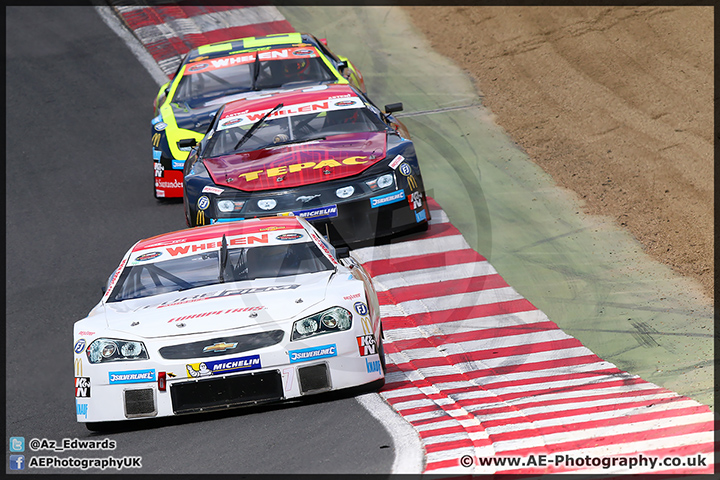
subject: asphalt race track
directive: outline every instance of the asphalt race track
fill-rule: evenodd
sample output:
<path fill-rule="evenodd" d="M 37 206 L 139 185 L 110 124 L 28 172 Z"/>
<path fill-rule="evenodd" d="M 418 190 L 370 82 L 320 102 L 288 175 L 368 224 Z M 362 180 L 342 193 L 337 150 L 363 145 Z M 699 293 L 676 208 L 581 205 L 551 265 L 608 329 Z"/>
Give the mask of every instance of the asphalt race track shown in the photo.
<path fill-rule="evenodd" d="M 95 436 L 75 420 L 73 383 L 72 323 L 86 315 L 99 300 L 106 280 L 126 250 L 139 239 L 185 227 L 182 203 L 159 204 L 153 197 L 149 137 L 152 102 L 158 86 L 117 35 L 105 25 L 93 7 L 7 7 L 7 41 L 7 202 L 6 329 L 7 347 L 6 436 L 59 440 L 66 438 L 112 438 L 118 442 L 115 451 L 42 453 L 62 457 L 142 456 L 142 473 L 228 473 L 251 472 L 303 473 L 389 473 L 394 457 L 391 438 L 380 424 L 352 397 L 340 397 L 328 402 L 188 417 L 170 422 L 156 422 L 141 429 Z M 61 469 L 53 473 L 73 473 L 79 469 Z"/>

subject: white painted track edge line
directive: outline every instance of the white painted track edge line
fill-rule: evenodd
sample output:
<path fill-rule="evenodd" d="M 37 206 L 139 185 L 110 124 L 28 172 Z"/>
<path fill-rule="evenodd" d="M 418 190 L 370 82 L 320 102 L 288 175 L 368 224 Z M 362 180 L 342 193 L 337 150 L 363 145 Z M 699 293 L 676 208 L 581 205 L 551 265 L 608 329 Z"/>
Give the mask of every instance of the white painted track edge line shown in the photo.
<path fill-rule="evenodd" d="M 148 72 L 159 87 L 168 81 L 168 76 L 164 73 L 155 60 L 133 34 L 129 32 L 116 16 L 112 8 L 108 6 L 103 6 L 95 5 L 95 9 L 98 13 L 105 24 L 123 40 L 133 54 Z"/>
<path fill-rule="evenodd" d="M 357 402 L 362 406 L 385 427 L 392 439 L 395 451 L 395 456 L 391 474 L 420 474 L 424 472 L 425 451 L 418 433 L 408 421 L 391 407 L 378 393 L 370 393 L 356 397 Z"/>

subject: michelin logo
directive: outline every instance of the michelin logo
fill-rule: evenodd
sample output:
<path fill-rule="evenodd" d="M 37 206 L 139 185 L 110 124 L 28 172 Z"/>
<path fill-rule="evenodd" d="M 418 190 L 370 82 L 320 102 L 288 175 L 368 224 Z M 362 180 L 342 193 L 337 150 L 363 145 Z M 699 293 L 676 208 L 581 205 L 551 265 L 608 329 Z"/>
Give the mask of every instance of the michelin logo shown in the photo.
<path fill-rule="evenodd" d="M 335 344 L 318 347 L 292 351 L 289 352 L 290 362 L 293 363 L 313 360 L 317 359 L 337 356 L 337 349 Z"/>
<path fill-rule="evenodd" d="M 119 372 L 109 372 L 109 383 L 112 384 L 137 383 L 148 382 L 152 382 L 156 380 L 156 373 L 154 368 L 149 370 Z"/>
<path fill-rule="evenodd" d="M 338 217 L 338 212 L 337 205 L 330 205 L 332 206 L 322 207 L 314 209 L 295 211 L 292 213 L 296 216 L 302 217 L 309 220 L 323 219 L 325 218 Z"/>
<path fill-rule="evenodd" d="M 195 364 L 186 364 L 188 376 L 193 378 L 213 375 L 217 375 L 239 371 L 254 370 L 262 368 L 259 354 L 244 357 L 240 357 L 226 360 L 222 360 L 208 361 Z"/>

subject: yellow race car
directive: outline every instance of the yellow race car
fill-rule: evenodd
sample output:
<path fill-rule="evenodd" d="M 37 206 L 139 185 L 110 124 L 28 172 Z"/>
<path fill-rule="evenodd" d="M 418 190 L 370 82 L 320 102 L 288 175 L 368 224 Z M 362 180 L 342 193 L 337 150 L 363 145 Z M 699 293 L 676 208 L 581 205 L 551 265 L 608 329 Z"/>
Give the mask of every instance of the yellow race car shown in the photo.
<path fill-rule="evenodd" d="M 152 147 L 154 167 L 154 194 L 156 198 L 181 198 L 183 194 L 183 166 L 191 148 L 178 146 L 178 140 L 194 138 L 199 142 L 203 137 L 217 110 L 236 96 L 246 98 L 255 91 L 259 94 L 285 89 L 335 83 L 353 85 L 365 94 L 366 90 L 362 75 L 347 58 L 335 54 L 328 49 L 325 39 L 319 39 L 309 34 L 295 32 L 231 40 L 200 46 L 189 51 L 171 80 L 162 86 L 154 102 L 154 117 L 152 121 Z"/>

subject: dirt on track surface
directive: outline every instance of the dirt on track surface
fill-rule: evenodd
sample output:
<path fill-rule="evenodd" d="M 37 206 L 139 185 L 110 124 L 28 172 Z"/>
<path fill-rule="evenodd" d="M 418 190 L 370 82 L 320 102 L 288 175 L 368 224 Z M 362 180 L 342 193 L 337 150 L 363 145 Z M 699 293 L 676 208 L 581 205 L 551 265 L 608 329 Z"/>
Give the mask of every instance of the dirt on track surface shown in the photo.
<path fill-rule="evenodd" d="M 713 7 L 656 6 L 642 7 L 536 7 L 418 6 L 404 8 L 417 28 L 424 33 L 435 50 L 452 59 L 471 75 L 498 123 L 560 186 L 576 191 L 584 201 L 586 213 L 610 216 L 637 238 L 647 253 L 682 275 L 696 279 L 711 302 L 714 288 L 714 195 L 713 144 L 714 122 Z"/>

